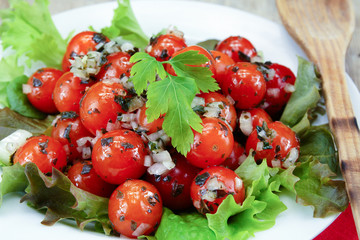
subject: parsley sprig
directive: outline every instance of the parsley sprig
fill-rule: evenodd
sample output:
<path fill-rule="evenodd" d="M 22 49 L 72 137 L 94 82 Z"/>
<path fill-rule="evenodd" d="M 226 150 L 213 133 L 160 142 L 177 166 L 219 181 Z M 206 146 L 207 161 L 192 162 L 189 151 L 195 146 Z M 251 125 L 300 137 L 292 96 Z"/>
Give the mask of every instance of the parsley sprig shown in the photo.
<path fill-rule="evenodd" d="M 202 131 L 201 118 L 191 109 L 191 104 L 196 94 L 201 91 L 204 92 L 215 91 L 220 88 L 212 76 L 212 72 L 207 68 L 198 66 L 208 61 L 208 59 L 197 51 L 188 51 L 175 56 L 167 61 L 160 62 L 146 53 L 138 52 L 131 57 L 130 62 L 136 62 L 131 70 L 131 78 L 133 82 L 136 93 L 140 95 L 147 89 L 147 111 L 146 109 L 147 120 L 150 122 L 160 117 L 160 115 L 165 114 L 163 125 L 163 129 L 168 136 L 172 138 L 172 144 L 181 154 L 186 155 L 189 151 L 194 139 L 194 135 L 191 129 L 200 132 Z M 173 68 L 177 76 L 173 76 L 165 71 L 164 64 L 170 64 Z"/>

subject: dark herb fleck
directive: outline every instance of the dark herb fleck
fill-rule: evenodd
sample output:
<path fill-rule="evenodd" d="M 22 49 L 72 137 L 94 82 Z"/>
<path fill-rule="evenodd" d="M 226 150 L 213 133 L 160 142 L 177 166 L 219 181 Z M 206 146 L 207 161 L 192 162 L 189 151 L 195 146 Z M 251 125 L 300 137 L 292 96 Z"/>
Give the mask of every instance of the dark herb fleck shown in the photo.
<path fill-rule="evenodd" d="M 101 139 L 101 146 L 105 147 L 103 146 L 109 146 L 111 142 L 112 144 L 113 140 L 113 137 L 108 137 L 110 138 L 105 138 Z"/>
<path fill-rule="evenodd" d="M 119 219 L 120 221 L 124 221 L 125 220 L 125 216 L 123 215 L 121 215 Z"/>
<path fill-rule="evenodd" d="M 202 187 L 210 176 L 211 175 L 207 172 L 206 172 L 202 174 L 197 176 L 195 179 L 195 184 L 201 187 Z"/>
<path fill-rule="evenodd" d="M 41 87 L 43 84 L 41 80 L 37 78 L 33 77 L 33 87 Z"/>
<path fill-rule="evenodd" d="M 48 141 L 48 139 L 44 142 L 39 142 L 38 144 L 40 148 L 40 152 L 44 154 L 48 154 L 48 151 L 47 153 L 46 149 L 48 146 L 49 139 Z"/>
<path fill-rule="evenodd" d="M 137 223 L 135 221 L 131 220 L 131 230 L 134 231 L 135 231 L 137 227 Z"/>
<path fill-rule="evenodd" d="M 72 126 L 72 124 L 68 124 L 68 125 L 65 129 L 63 135 L 63 137 L 67 139 L 69 142 L 69 143 L 71 142 L 70 133 Z"/>
<path fill-rule="evenodd" d="M 99 33 L 94 33 L 93 36 L 92 40 L 96 43 L 105 42 L 106 42 L 106 38 L 103 34 Z"/>
<path fill-rule="evenodd" d="M 175 197 L 179 196 L 183 191 L 184 187 L 184 185 L 182 184 L 178 184 L 177 180 L 175 180 L 172 184 L 172 196 Z"/>
<path fill-rule="evenodd" d="M 82 168 L 82 170 L 80 174 L 82 175 L 90 173 L 91 169 L 92 169 L 92 165 L 88 164 L 84 164 Z"/>
<path fill-rule="evenodd" d="M 79 116 L 76 112 L 72 111 L 68 111 L 66 112 L 62 112 L 60 118 L 62 119 L 60 120 L 71 119 L 75 119 Z"/>
<path fill-rule="evenodd" d="M 125 196 L 124 195 L 121 191 L 117 190 L 117 194 L 116 197 L 117 199 L 121 199 Z"/>
<path fill-rule="evenodd" d="M 134 147 L 135 146 L 127 142 L 122 142 L 124 143 L 119 144 L 126 149 L 133 149 Z"/>

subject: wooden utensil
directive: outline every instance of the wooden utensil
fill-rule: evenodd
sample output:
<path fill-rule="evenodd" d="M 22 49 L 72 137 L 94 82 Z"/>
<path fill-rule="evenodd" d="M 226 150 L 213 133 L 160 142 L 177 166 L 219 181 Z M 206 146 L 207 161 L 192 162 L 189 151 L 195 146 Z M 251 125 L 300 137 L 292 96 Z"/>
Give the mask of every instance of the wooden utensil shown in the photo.
<path fill-rule="evenodd" d="M 340 165 L 347 189 L 358 234 L 360 237 L 360 136 L 359 127 L 356 120 L 348 93 L 347 83 L 345 77 L 345 58 L 346 50 L 351 39 L 354 30 L 355 24 L 354 14 L 351 1 L 345 0 L 277 0 L 277 6 L 283 23 L 287 30 L 303 49 L 311 61 L 317 65 L 321 73 L 323 82 L 322 83 L 329 121 L 330 126 L 334 134 L 338 149 Z M 360 107 L 358 104 L 353 107 Z"/>

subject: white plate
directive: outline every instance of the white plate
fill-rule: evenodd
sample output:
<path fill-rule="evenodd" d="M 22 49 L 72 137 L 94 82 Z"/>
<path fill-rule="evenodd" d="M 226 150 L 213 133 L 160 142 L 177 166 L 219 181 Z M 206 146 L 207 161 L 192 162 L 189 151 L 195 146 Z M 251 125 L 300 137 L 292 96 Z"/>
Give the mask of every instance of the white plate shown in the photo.
<path fill-rule="evenodd" d="M 223 39 L 231 35 L 240 35 L 249 39 L 257 49 L 263 52 L 265 59 L 288 66 L 296 73 L 297 65 L 297 55 L 305 57 L 304 53 L 291 38 L 283 27 L 260 17 L 238 10 L 218 5 L 187 1 L 144 1 L 132 1 L 134 12 L 141 26 L 149 36 L 157 33 L 162 29 L 171 25 L 177 26 L 180 30 L 184 31 L 186 40 L 190 43 L 194 43 L 208 39 Z M 0 213 L 0 233 L 1 239 L 13 240 L 25 237 L 29 240 L 49 239 L 53 240 L 74 239 L 80 240 L 107 239 L 104 235 L 88 231 L 80 232 L 71 221 L 64 221 L 51 227 L 40 225 L 44 215 L 28 207 L 24 204 L 19 204 L 19 194 L 9 194 L 4 197 Z M 255 239 L 290 239 L 297 240 L 312 239 L 325 229 L 335 218 L 335 216 L 315 220 L 312 216 L 312 208 L 296 204 L 293 198 L 288 196 L 280 196 L 289 209 L 278 216 L 275 226 L 269 230 L 255 234 Z M 113 10 L 117 5 L 115 1 L 103 4 L 95 5 L 72 10 L 54 16 L 54 20 L 61 33 L 65 36 L 73 30 L 79 32 L 87 29 L 89 24 L 98 30 L 109 25 L 113 14 Z M 360 94 L 349 77 L 349 93 L 353 102 L 360 102 Z M 356 109 L 357 118 L 360 119 L 360 109 Z"/>

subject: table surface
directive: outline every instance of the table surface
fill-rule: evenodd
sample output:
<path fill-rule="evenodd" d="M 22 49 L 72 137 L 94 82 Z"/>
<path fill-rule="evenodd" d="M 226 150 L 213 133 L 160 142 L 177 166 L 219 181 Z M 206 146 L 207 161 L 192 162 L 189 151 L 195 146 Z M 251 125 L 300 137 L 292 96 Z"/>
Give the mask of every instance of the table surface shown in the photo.
<path fill-rule="evenodd" d="M 273 21 L 281 24 L 281 20 L 277 10 L 275 0 L 203 0 L 192 0 L 197 1 L 213 3 L 227 6 L 243 10 L 263 17 Z M 354 34 L 351 42 L 348 49 L 346 57 L 346 71 L 354 81 L 359 90 L 360 88 L 360 0 L 352 0 L 355 13 L 356 17 L 356 25 Z M 52 14 L 54 14 L 71 9 L 93 4 L 107 2 L 112 0 L 60 0 L 50 0 L 50 5 L 49 7 Z M 0 8 L 8 7 L 8 0 L 0 0 Z"/>

